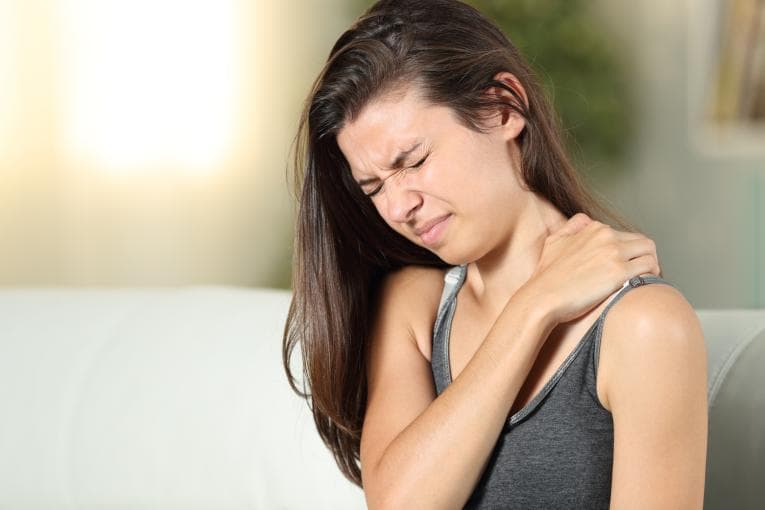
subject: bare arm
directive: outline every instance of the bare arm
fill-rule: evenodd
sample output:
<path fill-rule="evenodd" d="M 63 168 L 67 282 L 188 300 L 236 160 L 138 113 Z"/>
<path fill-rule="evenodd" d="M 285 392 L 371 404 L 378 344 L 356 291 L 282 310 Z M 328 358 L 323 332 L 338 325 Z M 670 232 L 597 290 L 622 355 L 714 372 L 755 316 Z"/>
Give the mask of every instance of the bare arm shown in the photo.
<path fill-rule="evenodd" d="M 367 502 L 370 508 L 422 509 L 431 508 L 462 508 L 482 474 L 512 405 L 532 366 L 544 341 L 555 325 L 545 308 L 521 295 L 520 291 L 506 305 L 476 353 L 454 381 L 436 399 L 433 393 L 430 366 L 412 341 L 399 341 L 407 332 L 394 330 L 401 325 L 402 295 L 392 300 L 383 298 L 379 327 L 373 336 L 369 370 L 369 397 L 362 442 L 362 471 Z M 392 430 L 401 430 L 393 439 L 384 435 Z M 400 320 L 385 320 L 388 313 Z"/>
<path fill-rule="evenodd" d="M 614 461 L 610 504 L 613 509 L 703 509 L 708 426 L 706 347 L 700 322 L 692 307 L 678 290 L 667 285 L 649 285 L 634 290 L 619 302 L 606 322 L 603 333 L 608 339 L 607 401 L 613 413 L 614 427 Z"/>

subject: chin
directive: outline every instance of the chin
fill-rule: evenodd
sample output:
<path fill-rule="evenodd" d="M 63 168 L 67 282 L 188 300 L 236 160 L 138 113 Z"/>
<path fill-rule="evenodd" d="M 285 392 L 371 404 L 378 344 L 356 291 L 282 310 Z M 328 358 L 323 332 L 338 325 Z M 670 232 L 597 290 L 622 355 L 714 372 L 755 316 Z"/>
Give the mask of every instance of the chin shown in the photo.
<path fill-rule="evenodd" d="M 468 261 L 467 257 L 462 254 L 455 253 L 447 249 L 429 250 L 436 255 L 445 263 L 452 266 L 461 265 L 467 263 Z"/>

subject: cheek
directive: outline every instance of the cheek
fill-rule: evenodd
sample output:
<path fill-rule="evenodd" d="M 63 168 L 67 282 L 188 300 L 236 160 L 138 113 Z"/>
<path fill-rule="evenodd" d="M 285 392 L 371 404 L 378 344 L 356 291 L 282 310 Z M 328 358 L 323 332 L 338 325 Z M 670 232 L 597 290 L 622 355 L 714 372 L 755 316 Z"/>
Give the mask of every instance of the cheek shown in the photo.
<path fill-rule="evenodd" d="M 455 200 L 463 194 L 467 194 L 474 185 L 473 170 L 469 163 L 458 157 L 451 158 L 445 155 L 445 157 L 424 168 L 420 178 L 421 189 L 430 196 L 448 201 Z"/>

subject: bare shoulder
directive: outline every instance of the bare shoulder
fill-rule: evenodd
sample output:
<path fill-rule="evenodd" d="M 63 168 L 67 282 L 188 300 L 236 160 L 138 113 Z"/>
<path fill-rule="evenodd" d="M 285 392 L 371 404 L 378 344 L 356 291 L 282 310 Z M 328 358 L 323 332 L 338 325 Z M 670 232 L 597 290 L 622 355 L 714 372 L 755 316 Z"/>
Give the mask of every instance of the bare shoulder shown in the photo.
<path fill-rule="evenodd" d="M 677 327 L 685 329 L 698 325 L 698 318 L 692 306 L 686 299 L 682 292 L 673 286 L 659 282 L 639 286 L 628 292 L 614 305 L 612 313 L 622 319 L 614 322 L 624 327 L 628 321 L 630 327 L 647 328 L 658 326 L 665 328 L 670 327 Z"/>
<path fill-rule="evenodd" d="M 378 320 L 386 320 L 386 316 L 390 319 L 406 322 L 412 340 L 416 342 L 418 349 L 426 359 L 430 360 L 432 328 L 434 323 L 444 284 L 444 274 L 449 269 L 410 265 L 391 272 L 387 274 L 381 286 L 378 299 Z"/>
<path fill-rule="evenodd" d="M 663 376 L 659 372 L 675 364 L 693 362 L 698 365 L 706 365 L 706 349 L 700 321 L 695 311 L 680 290 L 670 285 L 657 282 L 634 288 L 624 294 L 608 313 L 603 325 L 600 357 L 602 366 L 599 377 L 603 377 L 605 405 L 610 411 L 613 406 L 612 396 L 615 392 L 612 386 L 620 384 L 620 377 L 627 376 L 639 365 L 644 372 L 642 377 Z"/>
<path fill-rule="evenodd" d="M 388 289 L 397 292 L 409 292 L 427 290 L 442 286 L 445 273 L 448 269 L 423 266 L 409 265 L 390 272 L 386 275 L 384 284 Z"/>

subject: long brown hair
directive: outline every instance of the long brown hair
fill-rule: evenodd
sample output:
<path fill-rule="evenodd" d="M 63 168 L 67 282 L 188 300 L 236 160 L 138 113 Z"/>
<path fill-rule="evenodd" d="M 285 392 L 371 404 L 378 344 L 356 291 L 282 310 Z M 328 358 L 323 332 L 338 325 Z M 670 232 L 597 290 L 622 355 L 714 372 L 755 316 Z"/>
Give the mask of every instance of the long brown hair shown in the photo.
<path fill-rule="evenodd" d="M 565 152 L 558 120 L 531 69 L 503 32 L 474 8 L 455 0 L 381 0 L 369 8 L 335 43 L 306 100 L 295 143 L 294 180 L 297 208 L 292 284 L 293 294 L 283 337 L 283 363 L 291 388 L 309 403 L 321 439 L 332 452 L 342 473 L 357 486 L 362 485 L 359 449 L 367 392 L 364 352 L 379 284 L 386 273 L 408 264 L 448 267 L 438 256 L 404 238 L 387 225 L 353 179 L 348 164 L 335 138 L 344 123 L 353 120 L 370 101 L 415 83 L 429 103 L 451 107 L 465 126 L 483 133 L 483 121 L 499 108 L 510 108 L 525 117 L 526 125 L 517 139 L 521 148 L 522 174 L 527 187 L 549 200 L 568 218 L 580 212 L 624 230 L 639 231 L 588 192 Z M 511 71 L 526 90 L 528 106 L 513 88 L 492 78 L 500 71 Z M 302 391 L 298 386 L 290 364 L 293 350 L 299 342 L 302 355 Z M 484 93 L 490 87 L 502 87 L 513 95 L 512 101 Z"/>

